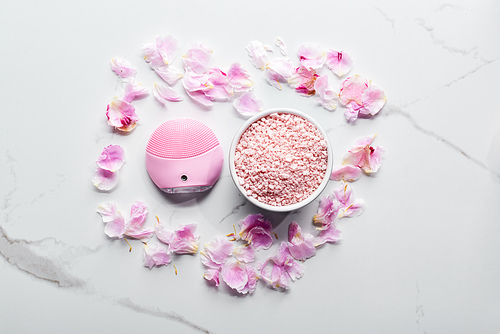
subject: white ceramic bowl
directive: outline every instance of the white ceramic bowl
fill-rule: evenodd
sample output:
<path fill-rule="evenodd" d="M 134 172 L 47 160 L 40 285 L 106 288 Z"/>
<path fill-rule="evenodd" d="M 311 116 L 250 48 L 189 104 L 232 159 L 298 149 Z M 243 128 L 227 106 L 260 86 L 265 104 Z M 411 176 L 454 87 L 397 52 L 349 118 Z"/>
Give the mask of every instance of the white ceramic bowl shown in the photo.
<path fill-rule="evenodd" d="M 260 112 L 246 121 L 234 136 L 229 153 L 229 166 L 232 179 L 236 186 L 244 197 L 253 204 L 265 210 L 277 212 L 287 212 L 299 209 L 310 203 L 318 197 L 327 185 L 331 174 L 333 163 L 333 154 L 329 139 L 326 133 L 317 122 L 308 115 L 302 112 L 293 109 L 283 108 L 276 108 Z M 299 116 L 314 124 L 323 136 L 327 144 L 328 157 L 327 166 L 324 177 L 321 183 L 309 197 L 299 202 L 290 205 L 282 206 L 274 206 L 261 202 L 254 198 L 247 195 L 245 189 L 239 184 L 234 161 L 235 154 L 237 145 L 242 135 L 251 124 L 272 113 L 286 113 Z"/>

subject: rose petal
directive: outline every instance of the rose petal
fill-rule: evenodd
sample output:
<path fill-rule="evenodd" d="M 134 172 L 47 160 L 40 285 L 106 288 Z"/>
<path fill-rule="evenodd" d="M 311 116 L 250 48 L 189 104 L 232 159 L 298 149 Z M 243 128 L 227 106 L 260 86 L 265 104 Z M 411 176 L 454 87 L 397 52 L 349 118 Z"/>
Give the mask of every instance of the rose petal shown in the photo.
<path fill-rule="evenodd" d="M 363 107 L 360 110 L 360 114 L 367 116 L 367 115 L 372 116 L 377 114 L 385 104 L 387 99 L 384 91 L 370 83 L 369 87 L 363 92 L 362 97 L 362 103 Z"/>
<path fill-rule="evenodd" d="M 136 73 L 136 69 L 131 66 L 126 60 L 118 58 L 114 58 L 112 59 L 111 60 L 111 67 L 112 69 L 116 74 L 122 78 L 126 78 L 134 76 Z"/>
<path fill-rule="evenodd" d="M 326 59 L 326 53 L 324 49 L 320 45 L 314 44 L 305 44 L 300 46 L 297 53 L 300 61 L 301 65 L 308 69 L 318 69 L 322 67 Z"/>
<path fill-rule="evenodd" d="M 362 171 L 359 167 L 351 165 L 347 165 L 343 166 L 340 166 L 334 167 L 330 177 L 330 180 L 339 181 L 347 181 L 351 182 L 356 180 L 361 176 L 362 172 Z"/>
<path fill-rule="evenodd" d="M 114 172 L 97 167 L 96 169 L 92 179 L 93 185 L 98 189 L 104 191 L 108 191 L 112 189 L 117 185 L 119 178 L 118 179 L 119 174 L 118 171 Z"/>
<path fill-rule="evenodd" d="M 163 104 L 164 104 L 168 101 L 177 102 L 179 102 L 183 100 L 183 98 L 177 91 L 172 88 L 161 83 L 154 82 L 153 94 L 157 100 Z"/>
<path fill-rule="evenodd" d="M 254 83 L 250 78 L 249 73 L 244 69 L 243 69 L 239 63 L 233 63 L 230 67 L 227 74 L 227 79 L 235 92 L 245 92 L 249 90 L 253 87 Z"/>
<path fill-rule="evenodd" d="M 362 169 L 366 173 L 372 173 L 377 172 L 381 165 L 381 161 L 383 152 L 384 152 L 383 148 L 379 146 L 374 147 L 370 146 L 376 136 L 368 137 L 363 137 L 358 139 L 355 144 L 344 156 L 342 164 L 347 165 L 351 165 L 356 166 Z"/>
<path fill-rule="evenodd" d="M 233 252 L 234 247 L 233 243 L 229 241 L 225 238 L 218 236 L 208 243 L 204 244 L 204 251 L 199 253 L 203 256 L 201 256 L 202 262 L 206 266 L 212 268 L 218 268 L 225 263 L 227 259 Z"/>
<path fill-rule="evenodd" d="M 347 73 L 351 70 L 352 66 L 352 60 L 350 56 L 344 52 L 340 51 L 340 52 L 332 49 L 328 49 L 326 53 L 326 64 L 329 69 L 338 76 L 340 77 Z"/>
<path fill-rule="evenodd" d="M 200 236 L 197 230 L 197 224 L 194 223 L 190 224 L 185 224 L 181 225 L 171 232 L 167 230 L 161 224 L 157 224 L 156 229 L 156 234 L 159 240 L 169 245 L 172 252 L 180 254 L 193 254 L 197 252 L 198 248 L 198 244 Z"/>
<path fill-rule="evenodd" d="M 288 80 L 289 85 L 296 90 L 300 94 L 306 96 L 310 96 L 315 94 L 314 85 L 316 80 L 318 76 L 314 69 L 308 69 L 305 67 L 301 66 L 296 68 L 294 73 L 292 75 Z"/>
<path fill-rule="evenodd" d="M 107 107 L 106 115 L 108 119 L 108 124 L 112 126 L 121 131 L 129 132 L 135 128 L 139 119 L 135 112 L 135 108 L 128 102 L 115 98 Z"/>
<path fill-rule="evenodd" d="M 154 266 L 168 265 L 171 261 L 171 257 L 167 248 L 163 246 L 158 243 L 154 244 L 145 244 L 143 253 L 144 261 L 144 265 L 150 269 Z"/>
<path fill-rule="evenodd" d="M 239 247 L 238 247 L 234 249 L 233 254 L 236 259 L 240 262 L 248 263 L 254 261 L 255 256 L 256 252 L 254 247 L 251 245 L 247 245 Z"/>
<path fill-rule="evenodd" d="M 101 154 L 97 160 L 96 159 L 96 164 L 101 168 L 109 171 L 114 172 L 118 170 L 122 167 L 125 158 L 124 156 L 124 152 L 123 148 L 119 145 L 109 145 L 104 148 Z"/>
<path fill-rule="evenodd" d="M 317 247 L 322 245 L 327 242 L 330 243 L 336 243 L 341 240 L 341 231 L 336 228 L 335 224 L 331 224 L 325 229 L 320 232 L 319 236 L 315 238 L 315 246 Z"/>
<path fill-rule="evenodd" d="M 252 92 L 246 92 L 239 97 L 234 100 L 233 104 L 234 108 L 243 116 L 249 116 L 253 115 L 257 113 L 263 109 L 263 103 L 261 100 L 257 100 L 254 96 Z"/>

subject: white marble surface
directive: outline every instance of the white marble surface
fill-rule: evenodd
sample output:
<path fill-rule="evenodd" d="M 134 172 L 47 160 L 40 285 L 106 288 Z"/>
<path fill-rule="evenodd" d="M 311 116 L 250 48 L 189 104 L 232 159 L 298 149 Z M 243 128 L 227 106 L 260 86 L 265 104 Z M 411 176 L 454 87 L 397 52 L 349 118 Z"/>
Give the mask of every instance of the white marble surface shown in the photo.
<path fill-rule="evenodd" d="M 223 1 L 3 1 L 0 5 L 0 79 L 1 114 L 4 125 L 0 135 L 0 327 L 4 333 L 130 333 L 158 331 L 173 333 L 294 333 L 309 332 L 362 333 L 498 333 L 500 329 L 500 111 L 496 103 L 500 70 L 500 4 L 495 1 L 361 1 L 327 2 L 249 1 L 242 3 Z M 174 258 L 178 273 L 176 277 L 172 266 L 151 269 L 143 268 L 141 243 L 134 242 L 131 254 L 125 242 L 107 239 L 96 207 L 101 201 L 114 200 L 125 213 L 134 200 L 144 200 L 152 210 L 147 225 L 151 227 L 157 214 L 170 226 L 192 221 L 199 223 L 203 243 L 218 235 L 232 232 L 232 225 L 248 214 L 262 212 L 239 197 L 226 165 L 213 191 L 187 200 L 164 195 L 153 186 L 144 168 L 144 148 L 149 134 L 161 121 L 180 116 L 197 117 L 212 128 L 227 151 L 235 131 L 244 121 L 228 103 L 219 103 L 206 111 L 190 100 L 161 107 L 152 96 L 133 103 L 142 121 L 130 135 L 115 134 L 106 123 L 104 112 L 109 99 L 119 91 L 120 81 L 109 68 L 110 57 L 123 57 L 138 68 L 138 80 L 150 86 L 157 78 L 141 58 L 141 45 L 159 34 L 172 34 L 180 40 L 182 51 L 193 41 L 205 41 L 214 48 L 214 64 L 224 68 L 238 60 L 249 70 L 256 83 L 254 90 L 268 108 L 289 107 L 307 112 L 326 128 L 338 161 L 356 137 L 377 133 L 376 143 L 386 149 L 382 167 L 374 177 L 365 177 L 353 184 L 355 193 L 366 201 L 366 210 L 360 217 L 340 222 L 343 238 L 341 244 L 325 246 L 305 264 L 306 274 L 286 292 L 274 291 L 260 284 L 253 295 L 242 297 L 206 284 L 199 255 Z M 287 44 L 292 57 L 301 43 L 314 42 L 349 52 L 355 61 L 353 71 L 371 79 L 387 93 L 388 103 L 377 117 L 347 125 L 341 108 L 332 113 L 288 89 L 279 91 L 267 84 L 262 74 L 250 65 L 244 46 L 256 39 L 271 45 L 279 35 Z M 117 187 L 111 193 L 99 193 L 91 184 L 94 162 L 103 147 L 111 143 L 123 145 L 128 156 Z M 291 214 L 264 214 L 272 221 L 281 240 L 285 240 L 288 223 L 295 219 L 306 231 L 312 231 L 311 219 L 318 202 Z"/>

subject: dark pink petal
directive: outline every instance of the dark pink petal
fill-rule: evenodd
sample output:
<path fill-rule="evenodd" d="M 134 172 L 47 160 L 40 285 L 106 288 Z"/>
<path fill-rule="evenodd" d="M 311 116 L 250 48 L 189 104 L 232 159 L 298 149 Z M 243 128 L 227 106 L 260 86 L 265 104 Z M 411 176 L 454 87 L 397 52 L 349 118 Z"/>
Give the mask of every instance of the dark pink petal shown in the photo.
<path fill-rule="evenodd" d="M 325 229 L 320 231 L 320 232 L 319 236 L 315 238 L 315 246 L 317 247 L 322 245 L 327 242 L 330 243 L 335 243 L 341 240 L 341 231 L 336 228 L 335 224 L 331 224 Z"/>
<path fill-rule="evenodd" d="M 352 60 L 349 55 L 341 51 L 339 52 L 330 48 L 326 53 L 326 64 L 331 71 L 340 77 L 347 73 L 351 70 L 352 66 Z"/>
<path fill-rule="evenodd" d="M 267 249 L 271 246 L 273 241 L 271 233 L 272 231 L 272 224 L 264 218 L 262 214 L 257 214 L 253 215 L 249 215 L 244 219 L 239 222 L 239 223 L 241 229 L 239 235 L 242 239 L 253 245 L 257 249 Z"/>
<path fill-rule="evenodd" d="M 167 248 L 157 243 L 156 245 L 152 244 L 145 244 L 143 253 L 144 259 L 144 265 L 150 269 L 154 266 L 168 265 L 171 261 L 171 257 L 169 252 Z"/>
<path fill-rule="evenodd" d="M 112 59 L 111 60 L 111 67 L 114 72 L 119 76 L 122 78 L 126 78 L 134 76 L 136 73 L 136 69 L 131 66 L 127 61 L 119 58 L 114 58 Z"/>
<path fill-rule="evenodd" d="M 109 171 L 114 172 L 120 169 L 124 162 L 125 157 L 123 148 L 119 145 L 109 145 L 104 148 L 101 154 L 97 160 L 96 159 L 96 164 L 101 168 Z"/>
<path fill-rule="evenodd" d="M 330 180 L 339 181 L 347 181 L 351 182 L 356 180 L 361 176 L 362 172 L 362 171 L 359 167 L 351 165 L 346 165 L 338 167 L 334 167 L 332 173 L 330 177 Z"/>
<path fill-rule="evenodd" d="M 234 108 L 243 116 L 251 116 L 259 112 L 263 109 L 263 103 L 261 100 L 257 100 L 254 96 L 252 92 L 246 92 L 236 99 L 233 103 Z"/>
<path fill-rule="evenodd" d="M 308 69 L 318 69 L 322 67 L 326 59 L 326 53 L 324 49 L 320 45 L 314 44 L 306 44 L 300 46 L 297 54 L 299 58 L 301 65 Z"/>
<path fill-rule="evenodd" d="M 94 186 L 98 189 L 104 191 L 108 191 L 114 188 L 117 184 L 119 179 L 119 175 L 118 171 L 114 172 L 104 169 L 97 167 L 93 176 L 92 181 Z"/>
<path fill-rule="evenodd" d="M 253 88 L 254 82 L 250 78 L 249 73 L 244 69 L 243 69 L 239 63 L 233 63 L 230 67 L 227 74 L 227 79 L 235 92 L 245 92 Z"/>
<path fill-rule="evenodd" d="M 106 115 L 108 119 L 108 124 L 115 127 L 118 130 L 127 132 L 133 130 L 136 126 L 139 119 L 135 112 L 135 109 L 130 103 L 120 99 L 115 98 L 107 107 Z"/>

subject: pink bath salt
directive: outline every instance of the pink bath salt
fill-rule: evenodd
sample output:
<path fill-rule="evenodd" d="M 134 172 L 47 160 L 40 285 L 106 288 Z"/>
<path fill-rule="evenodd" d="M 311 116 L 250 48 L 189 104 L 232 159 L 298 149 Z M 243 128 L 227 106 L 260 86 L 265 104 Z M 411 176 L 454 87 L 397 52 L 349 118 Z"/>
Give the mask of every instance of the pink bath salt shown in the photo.
<path fill-rule="evenodd" d="M 245 190 L 247 195 L 263 203 L 275 206 L 286 206 L 300 202 L 308 198 L 320 185 L 325 177 L 328 161 L 327 143 L 322 134 L 314 124 L 300 116 L 288 113 L 274 113 L 263 117 L 250 125 L 240 138 L 235 151 L 235 169 L 240 184 Z"/>

